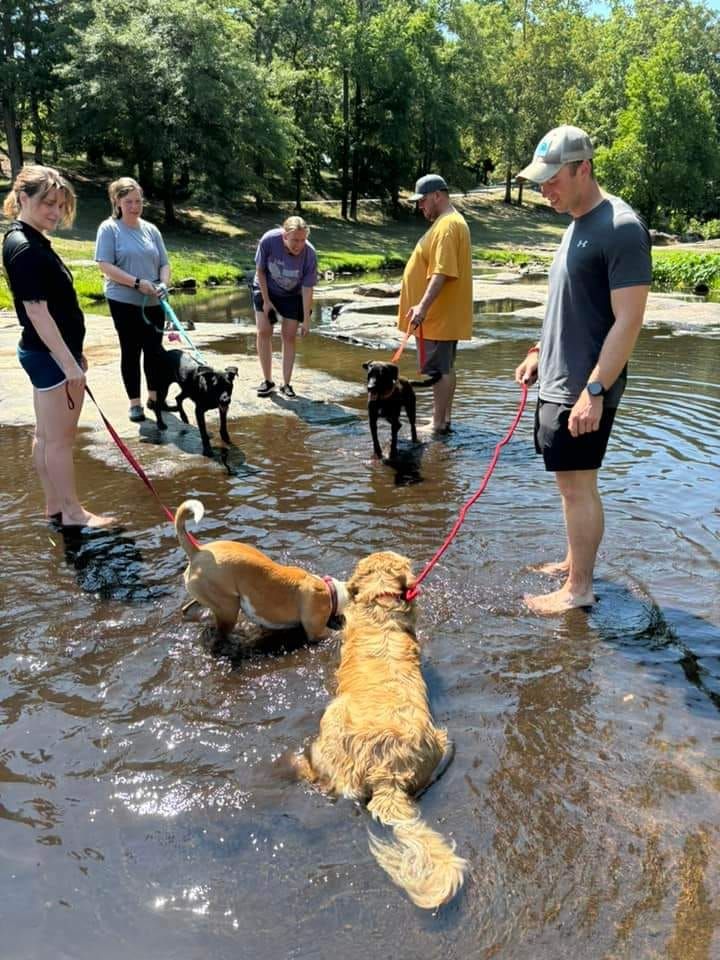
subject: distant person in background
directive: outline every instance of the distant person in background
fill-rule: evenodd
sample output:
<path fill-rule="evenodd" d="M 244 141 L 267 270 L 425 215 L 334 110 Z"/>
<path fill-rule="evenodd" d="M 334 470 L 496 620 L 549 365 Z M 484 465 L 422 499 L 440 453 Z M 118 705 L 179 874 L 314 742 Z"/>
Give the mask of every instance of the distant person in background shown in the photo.
<path fill-rule="evenodd" d="M 11 222 L 3 241 L 3 262 L 22 332 L 18 348 L 18 358 L 32 384 L 36 423 L 32 454 L 34 466 L 44 490 L 47 518 L 63 526 L 82 527 L 103 527 L 115 522 L 115 518 L 94 514 L 81 505 L 76 491 L 73 450 L 79 416 L 83 405 L 87 364 L 83 352 L 85 326 L 70 272 L 53 249 L 47 235 L 58 226 L 70 226 L 74 219 L 76 201 L 71 186 L 54 168 L 30 164 L 21 170 L 4 202 L 3 211 Z"/>
<path fill-rule="evenodd" d="M 531 164 L 517 176 L 539 184 L 543 195 L 555 211 L 572 217 L 551 266 L 546 309 L 540 339 L 514 372 L 517 383 L 540 383 L 535 422 L 535 447 L 543 457 L 546 470 L 554 472 L 563 506 L 568 548 L 563 561 L 543 565 L 539 571 L 566 577 L 563 587 L 545 595 L 524 597 L 528 607 L 541 614 L 554 614 L 594 604 L 593 577 L 595 561 L 604 530 L 604 513 L 596 483 L 619 403 L 625 388 L 628 363 L 642 325 L 652 272 L 649 233 L 644 223 L 624 200 L 603 194 L 594 176 L 592 143 L 586 132 L 574 126 L 562 126 L 549 131 L 538 144 Z"/>
<path fill-rule="evenodd" d="M 417 181 L 411 201 L 415 201 L 425 217 L 432 225 L 420 239 L 409 259 L 403 274 L 399 306 L 398 326 L 405 331 L 409 325 L 416 331 L 421 325 L 425 343 L 425 362 L 421 371 L 428 375 L 440 374 L 440 378 L 433 386 L 433 410 L 430 428 L 433 435 L 438 436 L 451 432 L 452 408 L 456 385 L 455 362 L 458 340 L 471 339 L 473 315 L 472 266 L 470 233 L 466 221 L 452 206 L 446 181 L 438 175 L 428 174 Z"/>
<path fill-rule="evenodd" d="M 315 248 L 308 241 L 310 230 L 304 219 L 298 216 L 290 216 L 281 226 L 265 233 L 259 241 L 255 257 L 256 271 L 252 292 L 257 332 L 257 349 L 263 380 L 257 390 L 258 396 L 269 396 L 276 386 L 272 378 L 272 342 L 273 326 L 279 318 L 281 322 L 283 384 L 279 392 L 289 400 L 296 397 L 291 381 L 295 359 L 297 335 L 304 336 L 310 332 L 314 288 L 317 282 L 317 260 Z"/>
<path fill-rule="evenodd" d="M 164 326 L 164 313 L 158 299 L 166 294 L 171 272 L 167 253 L 161 233 L 156 226 L 142 219 L 143 195 L 140 185 L 131 177 L 122 177 L 109 185 L 111 216 L 100 224 L 97 232 L 95 258 L 104 277 L 105 293 L 119 339 L 121 351 L 121 375 L 130 404 L 129 420 L 141 423 L 145 418 L 141 397 L 140 357 L 142 353 L 149 409 L 153 411 L 157 396 L 154 379 L 154 357 L 161 346 Z"/>

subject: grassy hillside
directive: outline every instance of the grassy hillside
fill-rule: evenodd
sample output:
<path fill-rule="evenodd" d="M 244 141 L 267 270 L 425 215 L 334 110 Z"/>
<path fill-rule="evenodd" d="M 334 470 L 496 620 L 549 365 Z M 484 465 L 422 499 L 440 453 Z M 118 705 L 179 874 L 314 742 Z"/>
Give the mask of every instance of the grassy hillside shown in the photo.
<path fill-rule="evenodd" d="M 221 283 L 233 283 L 252 267 L 257 238 L 294 212 L 291 204 L 270 205 L 261 214 L 251 208 L 232 210 L 210 210 L 191 207 L 178 208 L 179 226 L 172 229 L 163 227 L 161 210 L 151 203 L 146 206 L 145 216 L 160 226 L 169 252 L 175 280 L 192 275 L 201 285 L 211 279 Z M 318 251 L 320 270 L 359 272 L 401 266 L 425 227 L 425 221 L 413 213 L 409 205 L 401 221 L 385 217 L 378 202 L 363 201 L 357 222 L 342 221 L 338 202 L 307 202 L 302 213 L 311 225 L 311 239 Z M 530 193 L 528 205 L 521 209 L 502 204 L 502 192 L 498 191 L 452 198 L 469 222 L 475 256 L 503 260 L 525 253 L 521 260 L 548 254 L 558 242 L 566 221 L 545 208 L 537 194 Z M 102 297 L 100 274 L 92 262 L 97 225 L 110 213 L 104 188 L 93 181 L 73 181 L 78 195 L 78 214 L 74 228 L 53 235 L 53 246 L 71 267 L 84 309 L 91 309 Z M 3 278 L 0 282 L 0 308 L 11 306 L 9 291 Z M 4 196 L 10 183 L 0 181 L 0 192 Z M 4 221 L 0 216 L 0 231 Z"/>

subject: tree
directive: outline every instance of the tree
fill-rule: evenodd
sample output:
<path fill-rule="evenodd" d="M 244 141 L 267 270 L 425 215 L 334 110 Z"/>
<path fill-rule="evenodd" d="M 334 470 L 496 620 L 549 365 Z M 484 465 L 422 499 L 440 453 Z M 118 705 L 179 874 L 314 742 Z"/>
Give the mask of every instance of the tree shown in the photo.
<path fill-rule="evenodd" d="M 250 33 L 247 27 L 226 13 L 223 5 L 215 0 L 119 0 L 111 5 L 92 0 L 93 19 L 73 47 L 69 63 L 60 71 L 66 85 L 63 108 L 63 130 L 68 147 L 99 148 L 122 159 L 131 170 L 136 166 L 143 186 L 152 192 L 156 163 L 162 168 L 160 190 L 168 220 L 174 219 L 174 195 L 179 186 L 204 181 L 212 191 L 235 193 L 256 187 L 256 158 L 262 153 L 266 169 L 281 169 L 289 150 L 288 126 L 285 111 L 269 103 L 262 75 L 249 56 Z"/>
<path fill-rule="evenodd" d="M 690 74 L 681 69 L 683 52 L 679 42 L 661 42 L 650 57 L 635 60 L 628 71 L 626 86 L 627 106 L 619 115 L 616 135 L 611 146 L 597 151 L 598 174 L 609 188 L 618 192 L 641 212 L 650 225 L 675 210 L 689 216 L 704 211 L 720 169 L 713 96 L 708 79 L 704 74 Z"/>

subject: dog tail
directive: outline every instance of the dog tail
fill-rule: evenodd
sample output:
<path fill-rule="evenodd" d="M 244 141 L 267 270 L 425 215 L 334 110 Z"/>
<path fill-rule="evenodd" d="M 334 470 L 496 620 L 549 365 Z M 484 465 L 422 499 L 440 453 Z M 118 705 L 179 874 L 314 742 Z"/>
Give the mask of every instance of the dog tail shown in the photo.
<path fill-rule="evenodd" d="M 385 842 L 370 834 L 369 841 L 371 853 L 393 881 L 405 891 L 416 906 L 426 909 L 433 909 L 450 901 L 462 886 L 468 865 L 467 861 L 455 854 L 455 843 L 447 840 L 423 821 L 414 803 L 400 787 L 392 783 L 375 790 L 367 808 L 377 820 L 393 828 L 394 841 Z"/>
<path fill-rule="evenodd" d="M 421 388 L 433 386 L 435 384 L 441 379 L 442 375 L 439 371 L 431 374 L 428 378 L 421 380 L 409 380 L 410 385 L 415 388 Z"/>
<path fill-rule="evenodd" d="M 203 504 L 198 500 L 194 499 L 190 499 L 183 502 L 177 510 L 175 516 L 175 528 L 177 537 L 180 545 L 190 558 L 197 552 L 198 547 L 192 543 L 187 533 L 185 526 L 188 515 L 192 513 L 195 524 L 200 522 L 204 514 L 204 509 Z"/>

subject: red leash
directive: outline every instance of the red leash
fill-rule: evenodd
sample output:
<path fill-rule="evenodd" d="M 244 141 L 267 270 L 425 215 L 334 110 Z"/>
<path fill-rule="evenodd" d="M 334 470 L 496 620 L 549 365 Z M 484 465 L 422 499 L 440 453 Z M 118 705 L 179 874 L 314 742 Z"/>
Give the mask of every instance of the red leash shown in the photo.
<path fill-rule="evenodd" d="M 170 522 L 174 524 L 174 514 L 163 503 L 155 487 L 135 457 L 120 437 L 101 409 L 87 383 L 85 389 L 88 395 L 96 407 L 108 431 L 125 458 L 156 499 Z M 202 545 L 187 531 L 188 538 L 193 545 L 197 547 Z M 68 392 L 68 402 L 72 401 Z"/>
<path fill-rule="evenodd" d="M 518 410 L 509 429 L 500 442 L 496 445 L 493 456 L 477 491 L 466 502 L 461 509 L 458 518 L 442 545 L 423 569 L 412 587 L 405 592 L 405 599 L 410 602 L 419 594 L 419 584 L 423 581 L 445 552 L 456 535 L 470 507 L 477 501 L 484 491 L 498 461 L 501 449 L 511 438 L 517 426 L 526 406 L 528 391 L 528 385 L 524 383 L 520 385 L 522 392 Z"/>
<path fill-rule="evenodd" d="M 410 323 L 408 323 L 408 327 L 401 343 L 391 358 L 391 363 L 397 363 L 403 352 L 410 336 L 413 331 L 417 339 L 418 361 L 418 368 L 421 373 L 425 363 L 425 352 L 424 339 L 421 325 L 417 325 L 414 332 Z"/>

